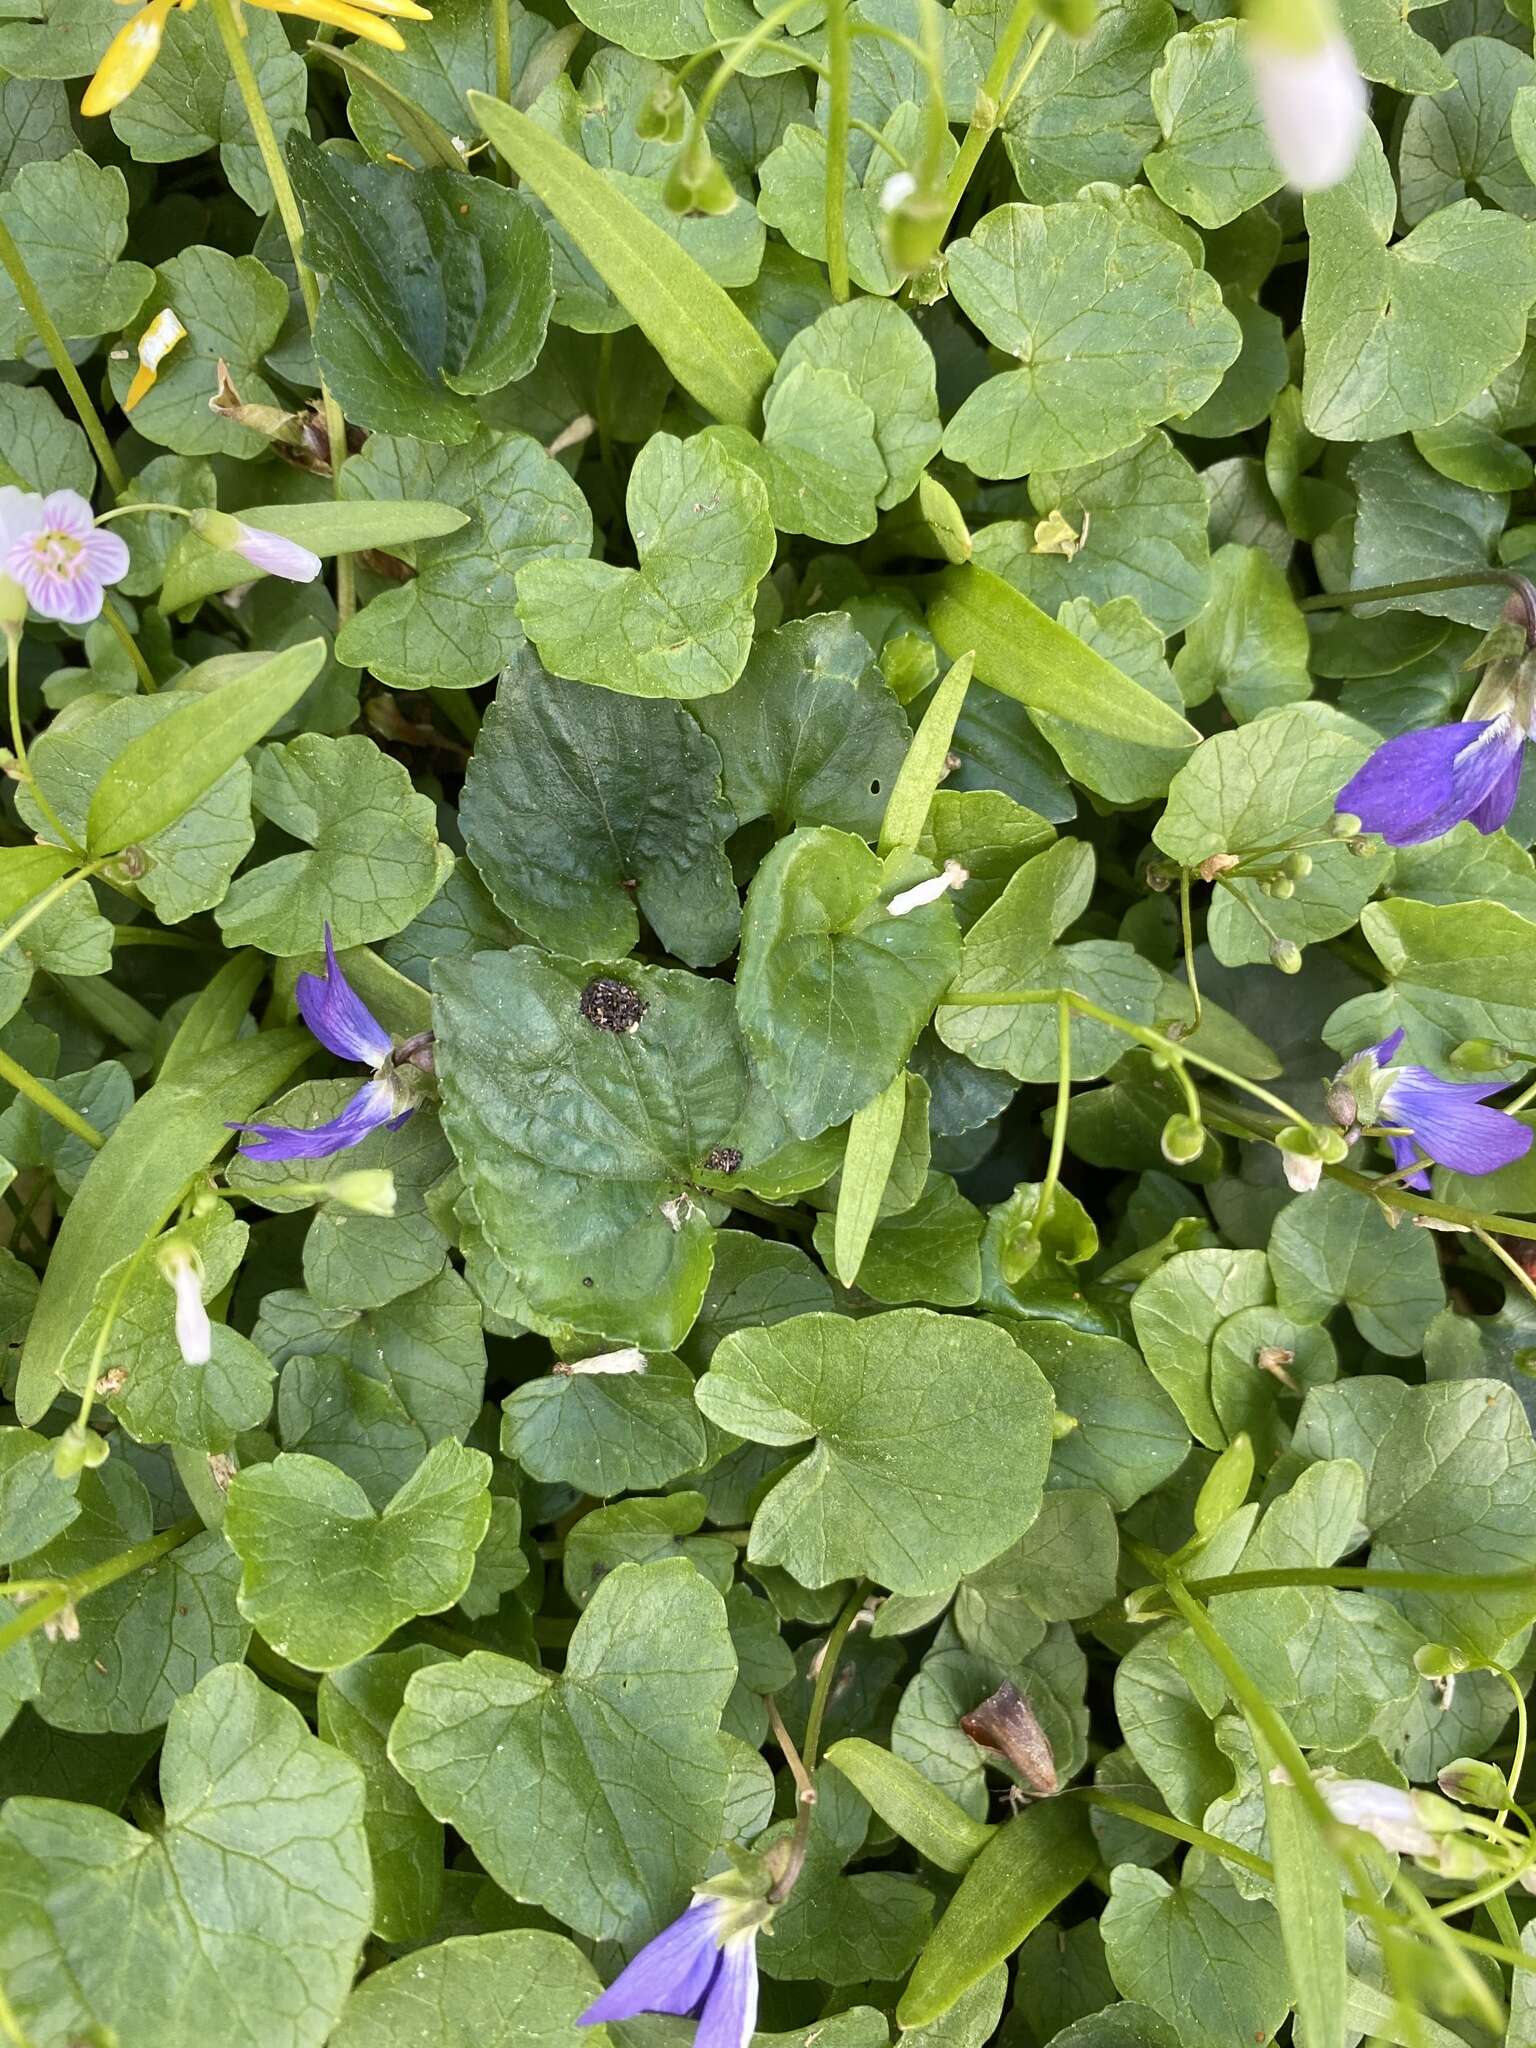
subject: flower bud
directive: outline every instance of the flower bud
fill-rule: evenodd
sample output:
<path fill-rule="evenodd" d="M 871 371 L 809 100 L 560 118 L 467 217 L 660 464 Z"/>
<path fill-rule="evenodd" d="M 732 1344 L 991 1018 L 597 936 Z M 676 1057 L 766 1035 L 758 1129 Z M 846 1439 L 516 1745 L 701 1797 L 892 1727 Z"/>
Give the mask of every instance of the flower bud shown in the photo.
<path fill-rule="evenodd" d="M 396 1213 L 397 1198 L 394 1177 L 389 1168 L 347 1170 L 317 1185 L 322 1198 L 357 1214 L 388 1218 Z"/>
<path fill-rule="evenodd" d="M 1202 1125 L 1189 1115 L 1176 1114 L 1169 1117 L 1162 1130 L 1160 1144 L 1164 1156 L 1171 1162 L 1177 1164 L 1191 1164 L 1198 1160 L 1205 1149 L 1206 1135 Z"/>
<path fill-rule="evenodd" d="M 917 186 L 892 204 L 888 203 L 890 192 L 911 174 L 898 174 L 887 182 L 881 197 L 884 245 L 892 267 L 906 276 L 924 269 L 937 254 L 951 210 L 942 193 L 930 193 Z"/>
<path fill-rule="evenodd" d="M 211 1325 L 202 1297 L 203 1264 L 195 1248 L 184 1237 L 172 1236 L 163 1243 L 156 1255 L 160 1272 L 172 1287 L 175 1299 L 175 1334 L 182 1357 L 188 1365 L 205 1366 L 211 1358 Z"/>
<path fill-rule="evenodd" d="M 1313 862 L 1311 856 L 1305 852 L 1295 851 L 1286 857 L 1283 866 L 1285 873 L 1294 880 L 1305 880 L 1313 871 Z"/>
<path fill-rule="evenodd" d="M 109 1456 L 109 1446 L 103 1438 L 77 1422 L 69 1427 L 56 1441 L 53 1460 L 53 1475 L 62 1480 L 73 1479 L 83 1470 L 99 1468 Z"/>
<path fill-rule="evenodd" d="M 190 523 L 196 534 L 222 551 L 237 553 L 253 567 L 290 581 L 309 582 L 319 575 L 322 565 L 320 557 L 309 549 L 269 530 L 252 526 L 231 515 L 205 508 L 193 512 Z"/>
<path fill-rule="evenodd" d="M 939 901 L 948 891 L 961 889 L 970 879 L 969 871 L 954 859 L 948 859 L 938 876 L 912 886 L 893 897 L 887 906 L 888 914 L 893 917 L 902 917 L 917 909 Z"/>
<path fill-rule="evenodd" d="M 1353 1129 L 1359 1121 L 1359 1109 L 1357 1097 L 1352 1088 L 1343 1081 L 1336 1079 L 1326 1088 L 1325 1098 L 1328 1110 L 1341 1132 Z"/>
<path fill-rule="evenodd" d="M 1282 1165 L 1288 1185 L 1297 1193 L 1313 1192 L 1320 1182 L 1323 1162 L 1313 1133 L 1309 1127 L 1291 1125 L 1282 1129 L 1276 1136 L 1276 1143 L 1282 1154 Z"/>
<path fill-rule="evenodd" d="M 642 104 L 635 121 L 636 132 L 640 139 L 676 143 L 682 140 L 687 117 L 687 104 L 670 78 L 655 89 Z"/>
<path fill-rule="evenodd" d="M 1289 874 L 1281 873 L 1271 877 L 1267 885 L 1269 895 L 1278 900 L 1288 900 L 1295 895 L 1295 883 Z"/>
<path fill-rule="evenodd" d="M 1292 940 L 1277 938 L 1270 942 L 1269 954 L 1272 964 L 1283 973 L 1296 975 L 1302 968 L 1302 955 L 1300 947 Z"/>
<path fill-rule="evenodd" d="M 1333 838 L 1352 838 L 1359 834 L 1362 828 L 1362 819 L 1356 814 L 1339 812 L 1334 815 L 1329 824 L 1329 832 Z"/>
<path fill-rule="evenodd" d="M 1458 1758 L 1438 1772 L 1437 1782 L 1442 1793 L 1459 1804 L 1490 1808 L 1500 1808 L 1509 1805 L 1509 1787 L 1503 1772 L 1491 1763 L 1478 1759 Z"/>
<path fill-rule="evenodd" d="M 1508 1050 L 1487 1039 L 1475 1039 L 1463 1042 L 1454 1048 L 1449 1055 L 1449 1063 L 1460 1071 L 1478 1074 L 1494 1072 L 1508 1064 L 1511 1056 Z"/>
<path fill-rule="evenodd" d="M 737 202 L 737 195 L 727 175 L 713 155 L 705 138 L 700 134 L 676 159 L 663 184 L 663 200 L 669 211 L 679 215 L 698 214 L 717 216 L 730 212 Z"/>

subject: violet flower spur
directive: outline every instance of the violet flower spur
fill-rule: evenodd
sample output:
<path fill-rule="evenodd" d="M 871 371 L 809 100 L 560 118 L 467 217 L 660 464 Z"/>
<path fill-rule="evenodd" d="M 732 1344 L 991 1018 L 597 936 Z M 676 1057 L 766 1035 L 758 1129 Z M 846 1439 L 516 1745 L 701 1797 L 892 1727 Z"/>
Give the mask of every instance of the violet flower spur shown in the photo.
<path fill-rule="evenodd" d="M 1359 1054 L 1339 1072 L 1329 1090 L 1329 1107 L 1340 1125 L 1361 1129 L 1380 1126 L 1398 1170 L 1422 1156 L 1466 1176 L 1487 1174 L 1523 1158 L 1532 1146 L 1533 1132 L 1504 1111 L 1487 1106 L 1486 1099 L 1506 1085 L 1499 1081 L 1450 1082 L 1417 1065 L 1390 1065 L 1406 1036 L 1401 1028 L 1379 1044 Z M 1427 1170 L 1421 1168 L 1404 1179 L 1404 1187 L 1426 1192 L 1431 1186 Z"/>
<path fill-rule="evenodd" d="M 414 1112 L 421 1071 L 415 1065 L 397 1063 L 395 1042 L 347 982 L 337 962 L 330 925 L 325 926 L 326 974 L 322 977 L 302 973 L 296 981 L 296 1000 L 308 1029 L 329 1052 L 372 1067 L 371 1077 L 337 1116 L 310 1129 L 256 1123 L 228 1125 L 263 1142 L 242 1147 L 252 1157 L 276 1162 L 326 1157 L 357 1144 L 379 1128 L 398 1129 Z"/>
<path fill-rule="evenodd" d="M 579 2016 L 581 2026 L 630 2019 L 647 2012 L 698 2019 L 694 2048 L 746 2048 L 754 2032 L 758 2002 L 757 1937 L 771 1910 L 763 1901 L 698 1894 L 686 1911 L 639 1951 L 610 1987 Z"/>

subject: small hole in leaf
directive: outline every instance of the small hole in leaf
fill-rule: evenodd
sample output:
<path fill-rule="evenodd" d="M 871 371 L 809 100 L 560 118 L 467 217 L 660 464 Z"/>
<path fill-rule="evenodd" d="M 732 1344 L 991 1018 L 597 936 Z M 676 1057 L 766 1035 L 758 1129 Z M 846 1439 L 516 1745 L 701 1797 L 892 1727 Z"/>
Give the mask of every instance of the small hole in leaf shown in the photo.
<path fill-rule="evenodd" d="M 881 784 L 878 779 L 873 781 L 870 786 L 870 794 L 879 794 L 881 789 Z"/>

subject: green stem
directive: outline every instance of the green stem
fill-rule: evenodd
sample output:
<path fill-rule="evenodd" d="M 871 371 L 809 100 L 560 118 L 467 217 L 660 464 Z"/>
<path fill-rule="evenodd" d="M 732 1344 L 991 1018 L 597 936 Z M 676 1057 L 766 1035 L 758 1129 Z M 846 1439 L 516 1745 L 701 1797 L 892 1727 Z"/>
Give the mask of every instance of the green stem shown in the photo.
<path fill-rule="evenodd" d="M 787 1731 L 774 1698 L 767 1701 L 772 1729 L 796 1784 L 797 1802 L 795 1825 L 785 1863 L 768 1896 L 776 1905 L 788 1898 L 803 1871 L 817 1796 L 814 1779 L 824 1718 L 846 1639 L 864 1599 L 864 1583 L 856 1580 L 823 1645 L 807 1716 L 804 1740 L 798 1752 Z"/>
<path fill-rule="evenodd" d="M 12 751 L 22 780 L 28 787 L 45 820 L 61 844 L 81 860 L 85 858 L 84 851 L 63 824 L 32 772 L 28 761 L 19 701 L 19 668 L 20 632 L 7 632 L 8 654 L 8 679 L 7 692 Z"/>
<path fill-rule="evenodd" d="M 319 311 L 320 295 L 316 278 L 303 253 L 304 234 L 302 217 L 280 146 L 247 55 L 234 0 L 211 0 L 214 16 L 235 83 L 243 101 L 290 248 L 310 330 L 313 335 Z M 342 472 L 347 455 L 346 424 L 340 408 L 322 377 L 320 388 L 327 438 L 329 442 L 334 496 L 340 500 Z M 336 558 L 336 596 L 338 624 L 346 624 L 355 606 L 352 557 L 341 553 Z"/>
<path fill-rule="evenodd" d="M 50 1088 L 4 1051 L 0 1049 L 0 1080 L 12 1086 L 43 1112 L 94 1150 L 100 1149 L 107 1141 L 99 1131 Z"/>
<path fill-rule="evenodd" d="M 138 1570 L 155 1563 L 202 1531 L 203 1525 L 196 1517 L 177 1523 L 166 1530 L 67 1580 L 61 1581 L 53 1593 L 31 1603 L 0 1628 L 0 1656 L 43 1626 L 60 1612 Z"/>
<path fill-rule="evenodd" d="M 1536 1301 L 1536 1284 L 1522 1266 L 1480 1225 L 1474 1227 L 1472 1233 L 1478 1240 L 1514 1277 L 1517 1283 L 1532 1299 Z"/>
<path fill-rule="evenodd" d="M 1281 1567 L 1247 1570 L 1186 1581 L 1187 1593 L 1205 1600 L 1224 1594 L 1303 1586 L 1388 1590 L 1454 1597 L 1467 1594 L 1526 1593 L 1536 1590 L 1536 1568 L 1504 1573 L 1443 1574 L 1392 1568 L 1335 1566 L 1327 1567 Z"/>
<path fill-rule="evenodd" d="M 1502 1666 L 1497 1666 L 1498 1673 L 1508 1686 L 1513 1696 L 1517 1725 L 1517 1736 L 1509 1772 L 1506 1780 L 1511 1802 L 1518 1800 L 1519 1786 L 1527 1752 L 1529 1733 L 1528 1718 L 1523 1691 L 1516 1677 Z M 1510 1811 L 1507 1805 L 1496 1817 L 1501 1826 Z"/>
<path fill-rule="evenodd" d="M 1371 1177 L 1344 1165 L 1324 1165 L 1323 1175 L 1379 1202 L 1381 1188 L 1390 1187 L 1390 1208 L 1412 1216 L 1424 1216 L 1470 1234 L 1479 1228 L 1507 1236 L 1536 1241 L 1536 1222 L 1499 1213 L 1470 1211 L 1391 1186 L 1392 1176 Z M 1238 1106 L 1208 1098 L 1203 1101 L 1204 1118 L 1210 1128 L 1235 1137 L 1275 1143 L 1276 1130 Z"/>
<path fill-rule="evenodd" d="M 116 496 L 126 491 L 128 480 L 109 439 L 100 416 L 71 358 L 19 247 L 5 222 L 0 218 L 0 262 L 9 277 L 70 398 L 100 466 Z"/>
<path fill-rule="evenodd" d="M 154 676 L 118 608 L 111 599 L 105 599 L 103 607 L 103 616 L 120 645 L 129 657 L 141 686 L 146 694 L 156 694 L 157 686 Z"/>
<path fill-rule="evenodd" d="M 1191 901 L 1191 881 L 1189 868 L 1180 868 L 1180 920 L 1187 981 L 1193 1004 L 1193 1019 L 1190 1029 L 1192 1033 L 1199 1030 L 1202 1020 L 1202 1003 L 1195 964 Z"/>
<path fill-rule="evenodd" d="M 1351 1831 L 1336 1822 L 1288 1725 L 1211 1620 L 1200 1600 L 1193 1596 L 1167 1561 L 1141 1544 L 1127 1546 L 1139 1564 L 1162 1583 L 1172 1603 L 1217 1668 L 1250 1725 L 1284 1769 L 1325 1846 L 1346 1871 L 1355 1896 L 1350 1903 L 1370 1920 L 1383 1940 L 1401 1931 L 1374 1895 L 1365 1866 L 1350 1838 Z M 1393 1884 L 1393 1893 L 1402 1903 L 1411 1923 L 1446 1961 L 1472 2003 L 1472 2009 L 1487 2016 L 1492 2026 L 1501 2025 L 1501 2016 L 1484 1983 L 1449 1937 L 1449 1930 L 1434 1915 L 1419 1890 L 1399 1873 Z"/>
<path fill-rule="evenodd" d="M 89 1422 L 106 1354 L 125 1295 L 153 1236 L 153 1231 L 126 1261 L 106 1305 L 88 1365 L 79 1408 L 73 1431 L 83 1437 Z"/>
<path fill-rule="evenodd" d="M 829 90 L 826 141 L 826 181 L 824 199 L 824 229 L 830 286 L 835 302 L 846 302 L 851 294 L 845 224 L 845 192 L 851 106 L 851 39 L 846 0 L 829 0 L 826 22 L 826 58 L 829 69 Z"/>
<path fill-rule="evenodd" d="M 494 42 L 495 96 L 503 102 L 510 102 L 512 89 L 512 47 L 509 0 L 490 0 Z"/>
<path fill-rule="evenodd" d="M 807 1716 L 805 1734 L 801 1755 L 807 1775 L 813 1774 L 818 1760 L 821 1732 L 832 1686 L 839 1664 L 843 1646 L 864 1599 L 864 1583 L 858 1580 L 833 1624 L 825 1644 Z"/>
<path fill-rule="evenodd" d="M 1323 593 L 1301 600 L 1299 609 L 1305 613 L 1351 608 L 1372 603 L 1463 588 L 1493 585 L 1509 587 L 1515 578 L 1516 571 L 1490 569 L 1408 580 L 1400 583 Z"/>
<path fill-rule="evenodd" d="M 937 1008 L 1028 1006 L 1065 1001 L 1079 1014 L 1118 1031 L 1162 1057 L 1176 1070 L 1187 1062 L 1260 1101 L 1281 1115 L 1286 1123 L 1313 1129 L 1312 1120 L 1264 1087 L 1153 1030 L 1117 1015 L 1070 989 L 1046 988 L 1035 990 L 992 992 L 950 992 Z M 1197 1096 L 1192 1103 L 1192 1114 L 1199 1118 L 1200 1106 Z"/>
<path fill-rule="evenodd" d="M 1237 1865 L 1258 1877 L 1273 1882 L 1274 1867 L 1265 1859 L 1221 1837 L 1167 1815 L 1122 1799 L 1095 1786 L 1071 1787 L 1068 1796 L 1080 1799 L 1128 1822 L 1162 1834 Z"/>
<path fill-rule="evenodd" d="M 1070 1111 L 1071 1071 L 1071 1009 L 1063 1000 L 1058 1007 L 1058 1075 L 1057 1094 L 1051 1141 L 1045 1175 L 1040 1187 L 1028 1233 L 1030 1242 L 1038 1242 L 1052 1208 L 1063 1162 Z"/>
<path fill-rule="evenodd" d="M 978 107 L 952 167 L 945 187 L 946 230 L 960 203 L 987 144 L 1048 46 L 1055 25 L 1047 22 L 1011 90 L 1007 84 L 1025 40 L 1035 11 L 1035 0 L 1017 0 L 997 47 L 982 86 Z"/>

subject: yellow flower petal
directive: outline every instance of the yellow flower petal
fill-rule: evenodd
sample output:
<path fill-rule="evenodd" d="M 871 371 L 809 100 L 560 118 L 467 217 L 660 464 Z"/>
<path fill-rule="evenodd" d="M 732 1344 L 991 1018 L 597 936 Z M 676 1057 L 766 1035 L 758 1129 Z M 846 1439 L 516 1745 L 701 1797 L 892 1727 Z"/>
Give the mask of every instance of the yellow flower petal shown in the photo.
<path fill-rule="evenodd" d="M 407 46 L 399 33 L 389 24 L 348 0 L 254 0 L 257 4 L 277 13 L 298 16 L 325 25 L 338 27 L 382 47 L 403 52 Z"/>
<path fill-rule="evenodd" d="M 89 117 L 105 114 L 125 100 L 142 81 L 161 50 L 166 19 L 175 0 L 150 0 L 112 40 L 83 96 L 81 112 Z"/>
<path fill-rule="evenodd" d="M 138 345 L 139 367 L 123 401 L 123 412 L 130 412 L 144 397 L 156 381 L 159 366 L 167 353 L 188 333 L 174 311 L 168 307 L 157 314 L 141 336 Z"/>

